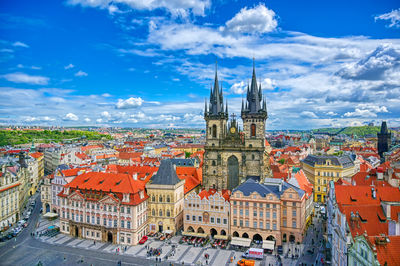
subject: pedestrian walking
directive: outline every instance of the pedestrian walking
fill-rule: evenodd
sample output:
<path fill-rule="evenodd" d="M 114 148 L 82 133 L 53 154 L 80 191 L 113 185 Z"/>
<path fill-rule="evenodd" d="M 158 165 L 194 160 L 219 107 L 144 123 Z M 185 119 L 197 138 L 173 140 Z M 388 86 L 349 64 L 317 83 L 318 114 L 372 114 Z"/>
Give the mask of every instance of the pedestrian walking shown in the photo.
<path fill-rule="evenodd" d="M 96 244 L 95 239 L 93 243 L 95 246 Z"/>

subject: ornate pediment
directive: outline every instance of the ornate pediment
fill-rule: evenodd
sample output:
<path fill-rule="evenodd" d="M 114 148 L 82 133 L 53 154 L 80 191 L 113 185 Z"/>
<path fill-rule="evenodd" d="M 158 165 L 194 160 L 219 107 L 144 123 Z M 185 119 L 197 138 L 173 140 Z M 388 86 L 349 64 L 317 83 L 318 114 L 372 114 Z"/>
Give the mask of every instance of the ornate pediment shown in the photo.
<path fill-rule="evenodd" d="M 104 204 L 112 204 L 119 203 L 119 199 L 118 199 L 112 195 L 110 194 L 106 195 L 98 202 L 100 202 Z"/>

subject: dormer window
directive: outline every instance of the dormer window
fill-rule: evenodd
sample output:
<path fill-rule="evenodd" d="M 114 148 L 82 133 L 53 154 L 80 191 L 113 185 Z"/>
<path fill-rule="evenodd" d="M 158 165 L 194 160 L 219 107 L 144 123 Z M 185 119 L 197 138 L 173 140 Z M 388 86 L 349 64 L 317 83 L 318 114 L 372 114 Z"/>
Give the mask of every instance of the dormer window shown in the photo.
<path fill-rule="evenodd" d="M 69 195 L 70 189 L 68 186 L 65 190 L 65 194 L 68 195 Z"/>
<path fill-rule="evenodd" d="M 142 191 L 139 192 L 140 198 L 141 199 L 145 198 L 144 197 L 144 192 Z"/>
<path fill-rule="evenodd" d="M 125 193 L 124 192 L 122 201 L 125 202 L 129 202 L 129 195 L 131 194 L 127 193 Z"/>

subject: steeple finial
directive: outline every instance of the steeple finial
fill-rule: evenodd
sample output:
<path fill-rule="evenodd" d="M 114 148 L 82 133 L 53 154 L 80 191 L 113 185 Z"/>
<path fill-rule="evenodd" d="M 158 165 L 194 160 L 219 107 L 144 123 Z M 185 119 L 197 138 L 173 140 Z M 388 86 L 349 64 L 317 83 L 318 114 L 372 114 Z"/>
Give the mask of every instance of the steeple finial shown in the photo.
<path fill-rule="evenodd" d="M 228 116 L 228 100 L 226 100 L 226 105 L 225 112 Z"/>

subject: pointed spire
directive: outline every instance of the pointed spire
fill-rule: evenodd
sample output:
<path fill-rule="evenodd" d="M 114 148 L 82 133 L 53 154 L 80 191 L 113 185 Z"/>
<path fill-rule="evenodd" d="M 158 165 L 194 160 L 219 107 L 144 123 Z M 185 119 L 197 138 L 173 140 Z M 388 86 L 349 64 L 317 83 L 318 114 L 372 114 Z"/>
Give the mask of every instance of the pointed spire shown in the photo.
<path fill-rule="evenodd" d="M 243 114 L 244 108 L 244 102 L 242 97 L 242 99 L 241 111 Z"/>
<path fill-rule="evenodd" d="M 225 112 L 227 116 L 228 114 L 228 101 L 226 101 L 226 105 Z"/>
<path fill-rule="evenodd" d="M 250 88 L 250 91 L 248 88 L 247 97 L 247 101 L 249 105 L 248 109 L 246 108 L 250 113 L 258 113 L 259 110 L 261 110 L 261 103 L 262 97 L 261 86 L 259 90 L 257 83 L 255 69 L 255 60 L 253 57 L 253 70 Z"/>
<path fill-rule="evenodd" d="M 207 98 L 205 98 L 205 106 L 204 110 L 205 114 L 206 115 L 208 111 L 207 108 Z"/>

